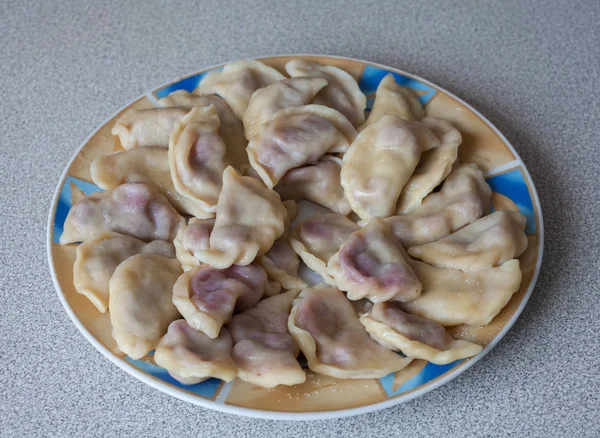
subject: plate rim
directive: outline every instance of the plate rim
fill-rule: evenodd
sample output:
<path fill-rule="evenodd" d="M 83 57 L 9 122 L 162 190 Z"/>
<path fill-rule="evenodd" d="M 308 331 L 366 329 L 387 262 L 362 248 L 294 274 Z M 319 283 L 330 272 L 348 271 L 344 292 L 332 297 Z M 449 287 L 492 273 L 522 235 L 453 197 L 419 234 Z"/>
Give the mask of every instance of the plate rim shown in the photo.
<path fill-rule="evenodd" d="M 514 147 L 497 127 L 475 108 L 447 90 L 423 78 L 400 69 L 379 63 L 343 56 L 299 53 L 301 54 L 286 54 L 270 55 L 238 59 L 252 59 L 256 60 L 291 57 L 306 57 L 325 58 L 345 60 L 373 66 L 409 77 L 440 91 L 455 99 L 476 115 L 496 133 L 513 154 L 518 165 L 523 170 L 532 190 L 532 199 L 537 210 L 539 223 L 537 224 L 539 252 L 535 270 L 528 288 L 513 315 L 487 346 L 477 355 L 469 359 L 459 368 L 446 373 L 436 380 L 422 388 L 412 391 L 404 396 L 400 395 L 381 402 L 359 407 L 329 411 L 301 412 L 279 412 L 247 408 L 215 402 L 220 394 L 213 400 L 192 395 L 151 377 L 127 362 L 120 359 L 97 340 L 82 324 L 67 301 L 57 279 L 52 253 L 53 237 L 53 222 L 60 194 L 72 164 L 94 135 L 111 120 L 144 96 L 156 105 L 155 91 L 193 75 L 220 67 L 235 61 L 229 61 L 202 68 L 187 75 L 178 77 L 138 96 L 112 114 L 87 137 L 75 151 L 60 176 L 50 206 L 47 223 L 46 247 L 49 267 L 54 287 L 64 308 L 71 320 L 85 338 L 106 358 L 133 377 L 162 392 L 195 405 L 225 413 L 260 419 L 303 421 L 323 420 L 349 417 L 379 411 L 412 400 L 438 388 L 471 368 L 499 343 L 519 318 L 530 298 L 537 283 L 541 268 L 544 250 L 544 226 L 543 215 L 537 190 L 527 167 Z"/>

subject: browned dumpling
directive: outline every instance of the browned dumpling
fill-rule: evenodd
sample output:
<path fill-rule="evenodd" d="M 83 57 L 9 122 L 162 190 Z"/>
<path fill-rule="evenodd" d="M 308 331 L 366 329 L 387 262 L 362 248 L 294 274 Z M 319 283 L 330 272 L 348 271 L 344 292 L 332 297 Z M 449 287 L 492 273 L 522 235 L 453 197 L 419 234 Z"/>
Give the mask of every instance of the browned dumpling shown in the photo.
<path fill-rule="evenodd" d="M 283 109 L 301 106 L 309 104 L 317 93 L 328 83 L 324 78 L 311 77 L 305 78 L 297 78 L 285 79 L 271 84 L 264 88 L 258 89 L 252 96 L 243 117 L 243 121 L 246 138 L 250 139 L 258 134 L 262 129 L 264 124 L 270 120 L 276 112 Z"/>
<path fill-rule="evenodd" d="M 298 294 L 299 290 L 291 290 L 282 294 L 265 299 L 252 308 L 234 316 L 229 326 L 234 341 L 233 358 L 238 370 L 238 377 L 243 380 L 263 387 L 270 388 L 280 385 L 296 385 L 304 382 L 307 376 L 298 362 L 299 349 L 295 341 L 289 333 L 287 325 L 288 318 L 294 299 Z"/>
<path fill-rule="evenodd" d="M 122 262 L 115 270 L 109 282 L 109 309 L 111 322 L 113 329 L 112 334 L 120 350 L 133 359 L 140 359 L 156 347 L 158 343 L 167 330 L 170 323 L 179 317 L 179 313 L 171 300 L 173 285 L 182 271 L 178 261 L 154 254 L 139 254 L 131 257 Z"/>
<path fill-rule="evenodd" d="M 151 146 L 168 147 L 170 133 L 176 122 L 180 120 L 188 111 L 183 108 L 149 108 L 151 109 L 132 110 L 128 111 L 116 120 L 111 132 L 119 137 L 121 144 L 125 149 L 131 149 L 137 147 Z"/>
<path fill-rule="evenodd" d="M 200 203 L 179 193 L 173 184 L 169 167 L 168 150 L 162 147 L 148 146 L 150 147 L 136 148 L 96 158 L 92 163 L 90 169 L 93 182 L 102 189 L 107 190 L 112 189 L 124 183 L 145 183 L 156 187 L 180 213 L 192 215 L 201 218 L 205 218 L 214 215 L 205 211 Z"/>
<path fill-rule="evenodd" d="M 351 211 L 350 205 L 345 196 L 344 191 L 340 181 L 340 173 L 342 166 L 342 160 L 336 156 L 326 155 L 316 163 L 293 169 L 287 172 L 281 179 L 275 187 L 275 189 L 280 195 L 283 200 L 292 199 L 297 201 L 302 200 L 307 200 L 318 204 L 327 208 L 333 212 L 344 215 L 348 215 Z"/>
<path fill-rule="evenodd" d="M 499 267 L 490 268 L 467 272 L 457 270 L 437 268 L 427 264 L 417 261 L 412 262 L 413 267 L 423 286 L 421 296 L 416 300 L 402 304 L 402 308 L 411 313 L 418 315 L 445 326 L 452 326 L 462 324 L 479 326 L 488 324 L 502 309 L 519 288 L 522 278 L 518 260 L 514 259 L 506 262 Z"/>
<path fill-rule="evenodd" d="M 226 146 L 218 133 L 220 123 L 214 105 L 203 107 L 195 107 L 179 121 L 175 125 L 171 133 L 168 154 L 170 172 L 175 188 L 181 195 L 196 201 L 205 212 L 213 214 L 216 210 L 216 205 L 222 186 L 222 176 L 224 171 L 230 164 Z"/>
<path fill-rule="evenodd" d="M 336 284 L 334 279 L 327 272 L 326 265 L 330 258 L 337 253 L 342 245 L 353 232 L 357 231 L 360 227 L 345 216 L 338 214 L 326 214 L 310 218 L 296 225 L 293 229 L 290 238 L 290 243 L 295 252 L 297 253 L 307 266 L 318 274 L 322 276 L 323 280 L 332 285 Z"/>
<path fill-rule="evenodd" d="M 267 187 L 273 188 L 288 171 L 316 161 L 326 153 L 345 152 L 356 136 L 356 131 L 344 116 L 335 110 L 321 105 L 308 105 L 280 110 L 266 123 L 260 133 L 251 139 L 247 149 L 250 164 L 259 175 Z"/>
<path fill-rule="evenodd" d="M 524 232 L 526 224 L 526 219 L 520 212 L 504 211 L 497 211 L 437 241 L 422 245 L 409 248 L 408 253 L 413 257 L 440 268 L 459 269 L 465 271 L 470 271 L 498 266 L 522 254 L 528 246 L 528 239 Z"/>
<path fill-rule="evenodd" d="M 277 193 L 267 188 L 259 181 L 254 178 L 239 175 L 232 167 L 228 167 L 223 174 L 223 187 L 220 194 L 216 210 L 216 220 L 209 239 L 209 248 L 205 250 L 195 250 L 194 255 L 199 261 L 221 269 L 227 268 L 233 264 L 246 265 L 254 261 L 256 257 L 265 253 L 284 232 L 284 223 L 287 213 Z"/>
<path fill-rule="evenodd" d="M 203 77 L 198 87 L 195 91 L 201 94 L 216 94 L 222 97 L 229 105 L 237 117 L 241 120 L 253 93 L 257 90 L 278 81 L 285 79 L 283 75 L 276 70 L 259 61 L 248 59 L 246 60 L 240 60 L 226 65 L 220 70 L 210 72 Z"/>
<path fill-rule="evenodd" d="M 63 233 L 60 238 L 60 243 L 65 244 L 83 241 L 97 237 L 108 231 L 112 231 L 132 236 L 145 241 L 160 240 L 172 241 L 184 220 L 169 203 L 167 199 L 152 186 L 140 183 L 127 183 L 105 192 L 91 194 L 72 206 L 65 221 Z"/>
<path fill-rule="evenodd" d="M 433 193 L 426 198 L 421 205 L 405 214 L 386 218 L 390 224 L 392 232 L 400 241 L 405 248 L 438 240 L 473 222 L 489 212 L 491 201 L 491 189 L 485 181 L 482 173 L 475 164 L 462 164 L 452 171 L 444 183 L 440 192 Z"/>
<path fill-rule="evenodd" d="M 199 383 L 211 377 L 217 378 L 228 382 L 234 379 L 238 373 L 231 356 L 232 350 L 232 341 L 231 336 L 227 329 L 223 328 L 215 339 L 211 339 L 203 333 L 193 328 L 182 318 L 170 324 L 167 332 L 159 342 L 154 355 L 154 359 L 157 364 L 167 370 L 171 376 L 182 383 L 190 385 Z"/>
<path fill-rule="evenodd" d="M 347 292 L 348 299 L 355 300 L 366 298 L 373 302 L 378 302 L 390 300 L 403 301 L 411 301 L 419 297 L 422 286 L 408 262 L 408 256 L 402 247 L 392 234 L 388 225 L 382 218 L 372 218 L 366 226 L 350 235 L 339 251 L 330 258 L 327 265 L 327 273 L 334 278 L 338 288 Z"/>
<path fill-rule="evenodd" d="M 426 117 L 420 123 L 433 132 L 440 141 L 440 145 L 423 153 L 414 172 L 403 188 L 396 207 L 396 214 L 403 214 L 420 205 L 423 199 L 437 187 L 449 174 L 458 157 L 458 149 L 463 140 L 459 131 L 452 126 L 447 120 L 431 117 Z"/>
<path fill-rule="evenodd" d="M 399 303 L 390 302 L 376 303 L 367 314 L 360 317 L 360 321 L 372 338 L 387 348 L 402 352 L 406 356 L 418 359 L 424 359 L 436 364 L 447 364 L 456 360 L 474 356 L 482 350 L 482 346 L 466 341 L 453 339 L 442 326 L 419 316 L 408 314 L 402 310 Z"/>
<path fill-rule="evenodd" d="M 384 348 L 371 339 L 360 322 L 352 305 L 340 290 L 323 285 L 319 285 L 304 290 L 295 301 L 288 322 L 289 329 L 307 360 L 309 368 L 314 372 L 338 378 L 380 378 L 404 368 L 411 362 L 411 358 L 405 358 Z"/>
<path fill-rule="evenodd" d="M 438 146 L 440 141 L 432 132 L 419 123 L 408 123 L 396 116 L 383 116 L 380 120 L 370 125 L 359 134 L 343 157 L 343 164 L 340 176 L 345 195 L 353 210 L 361 219 L 366 220 L 376 216 L 383 217 L 391 216 L 395 212 L 398 199 L 405 185 L 409 180 L 417 165 L 422 152 Z"/>
<path fill-rule="evenodd" d="M 341 113 L 355 126 L 360 126 L 365 120 L 364 113 L 366 106 L 366 97 L 360 89 L 355 79 L 349 74 L 343 70 L 337 67 L 304 60 L 292 60 L 286 64 L 285 68 L 288 74 L 293 77 L 318 77 L 327 79 L 327 85 L 317 95 L 313 101 L 313 103 L 327 106 L 335 109 Z"/>
<path fill-rule="evenodd" d="M 262 268 L 256 264 L 252 264 L 245 266 L 234 266 L 221 270 L 208 266 L 202 266 L 189 270 L 179 277 L 173 288 L 173 302 L 181 314 L 192 327 L 203 332 L 212 339 L 217 337 L 222 326 L 230 321 L 234 311 L 239 312 L 253 307 L 263 296 L 265 292 L 270 286 L 266 274 Z"/>
<path fill-rule="evenodd" d="M 77 246 L 76 258 L 73 268 L 73 282 L 77 292 L 87 297 L 102 314 L 108 310 L 109 298 L 109 281 L 119 264 L 128 258 L 139 253 L 146 254 L 155 254 L 170 258 L 175 258 L 175 252 L 172 244 L 164 241 L 158 240 L 148 243 L 132 237 L 112 232 L 107 232 L 95 238 L 88 240 Z"/>
<path fill-rule="evenodd" d="M 417 95 L 411 90 L 403 87 L 397 84 L 392 74 L 387 74 L 382 80 L 378 86 L 376 93 L 376 97 L 371 111 L 367 120 L 360 130 L 378 121 L 386 115 L 395 115 L 408 122 L 421 120 L 425 114 Z"/>
<path fill-rule="evenodd" d="M 175 107 L 188 109 L 188 111 L 195 107 L 203 107 L 211 105 L 215 106 L 220 123 L 218 133 L 227 146 L 227 153 L 234 167 L 238 169 L 243 165 L 248 163 L 247 155 L 245 150 L 247 143 L 244 134 L 244 128 L 242 123 L 233 112 L 227 103 L 220 97 L 214 94 L 204 95 L 189 92 L 185 90 L 178 90 L 171 93 L 167 96 L 159 99 L 158 104 L 164 107 Z"/>

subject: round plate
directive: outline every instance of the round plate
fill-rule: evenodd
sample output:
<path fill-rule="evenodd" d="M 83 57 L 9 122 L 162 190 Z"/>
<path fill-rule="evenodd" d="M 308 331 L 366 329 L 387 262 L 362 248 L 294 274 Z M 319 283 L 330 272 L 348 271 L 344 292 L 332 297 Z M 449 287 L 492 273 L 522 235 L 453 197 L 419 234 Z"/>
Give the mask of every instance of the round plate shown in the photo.
<path fill-rule="evenodd" d="M 115 120 L 126 110 L 155 107 L 158 99 L 180 89 L 191 91 L 196 88 L 203 75 L 222 66 L 211 67 L 178 79 L 142 96 L 116 113 L 85 141 L 66 169 L 58 185 L 50 210 L 48 226 L 48 254 L 51 273 L 59 296 L 68 314 L 85 337 L 106 357 L 133 376 L 158 389 L 181 399 L 209 408 L 230 413 L 269 419 L 312 420 L 356 415 L 382 409 L 410 400 L 436 388 L 454 378 L 474 364 L 496 345 L 518 318 L 532 292 L 540 269 L 543 247 L 543 223 L 539 200 L 531 178 L 520 157 L 502 134 L 478 112 L 457 97 L 425 80 L 397 69 L 359 60 L 327 56 L 295 55 L 259 58 L 265 63 L 282 71 L 286 62 L 293 59 L 307 59 L 340 67 L 355 77 L 368 99 L 368 109 L 372 104 L 375 91 L 381 79 L 391 72 L 398 83 L 417 92 L 428 115 L 442 117 L 451 121 L 462 133 L 463 142 L 459 150 L 460 162 L 474 162 L 482 169 L 493 192 L 493 208 L 518 210 L 526 216 L 529 246 L 520 259 L 523 278 L 521 286 L 507 305 L 491 323 L 483 327 L 460 326 L 449 329 L 451 335 L 486 346 L 477 357 L 444 365 L 435 365 L 422 360 L 414 360 L 407 368 L 380 379 L 339 380 L 309 372 L 306 383 L 292 387 L 279 387 L 270 390 L 257 387 L 237 379 L 228 384 L 213 378 L 196 385 L 184 385 L 171 378 L 167 372 L 155 364 L 151 354 L 141 360 L 132 360 L 119 351 L 112 336 L 109 314 L 100 314 L 86 298 L 75 291 L 72 276 L 76 245 L 62 246 L 58 243 L 74 192 L 87 194 L 101 190 L 91 182 L 89 168 L 93 159 L 122 149 L 117 137 L 113 137 L 110 132 Z"/>

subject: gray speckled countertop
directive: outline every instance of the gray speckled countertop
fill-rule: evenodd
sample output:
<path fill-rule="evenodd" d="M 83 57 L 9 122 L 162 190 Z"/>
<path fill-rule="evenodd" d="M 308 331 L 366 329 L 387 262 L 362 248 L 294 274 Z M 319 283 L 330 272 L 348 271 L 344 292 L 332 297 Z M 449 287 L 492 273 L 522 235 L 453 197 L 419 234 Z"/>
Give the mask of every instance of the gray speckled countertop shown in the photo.
<path fill-rule="evenodd" d="M 63 0 L 43 2 L 3 0 L 0 4 L 0 69 L 2 158 L 0 162 L 0 264 L 2 268 L 0 315 L 0 436 L 362 436 L 600 436 L 600 278 L 600 195 L 597 184 L 600 177 L 600 1 L 573 1 L 440 1 L 421 6 L 419 1 L 305 1 L 278 3 L 261 0 L 245 3 L 227 0 L 216 2 L 86 2 Z M 454 381 L 416 400 L 380 412 L 347 419 L 310 423 L 262 421 L 212 412 L 165 395 L 131 377 L 104 358 L 79 333 L 62 308 L 51 281 L 46 260 L 46 220 L 54 188 L 65 165 L 81 142 L 117 108 L 166 81 L 211 64 L 243 57 L 298 52 L 351 56 L 391 65 L 422 76 L 457 94 L 482 112 L 506 135 L 524 159 L 538 188 L 545 216 L 546 248 L 539 282 L 520 320 L 490 354 Z"/>

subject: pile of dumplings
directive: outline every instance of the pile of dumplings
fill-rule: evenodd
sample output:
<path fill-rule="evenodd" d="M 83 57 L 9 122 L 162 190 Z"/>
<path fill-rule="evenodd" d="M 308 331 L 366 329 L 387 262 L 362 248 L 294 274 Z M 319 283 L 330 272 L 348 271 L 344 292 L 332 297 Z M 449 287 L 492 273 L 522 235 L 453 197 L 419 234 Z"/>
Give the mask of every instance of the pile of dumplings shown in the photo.
<path fill-rule="evenodd" d="M 508 302 L 522 281 L 518 257 L 526 248 L 525 219 L 518 211 L 491 212 L 491 190 L 475 164 L 457 162 L 462 136 L 447 120 L 426 116 L 416 94 L 398 85 L 390 74 L 379 85 L 372 110 L 365 119 L 366 98 L 351 75 L 337 67 L 293 59 L 284 67 L 290 78 L 259 61 L 242 60 L 205 75 L 194 92 L 177 91 L 159 100 L 160 108 L 127 111 L 117 120 L 111 132 L 119 138 L 123 151 L 95 159 L 91 166 L 92 181 L 103 190 L 74 203 L 65 222 L 60 244 L 79 243 L 74 268 L 74 286 L 102 312 L 109 312 L 117 348 L 135 360 L 154 352 L 155 362 L 183 384 L 194 384 L 213 377 L 227 381 L 237 378 L 264 387 L 301 384 L 307 378 L 303 358 L 311 371 L 336 378 L 379 378 L 405 367 L 415 358 L 442 365 L 480 353 L 482 346 L 450 337 L 445 327 L 463 324 L 478 326 L 488 324 Z M 322 283 L 309 285 L 298 274 L 301 262 L 322 277 Z M 320 205 L 300 219 L 298 205 Z"/>

